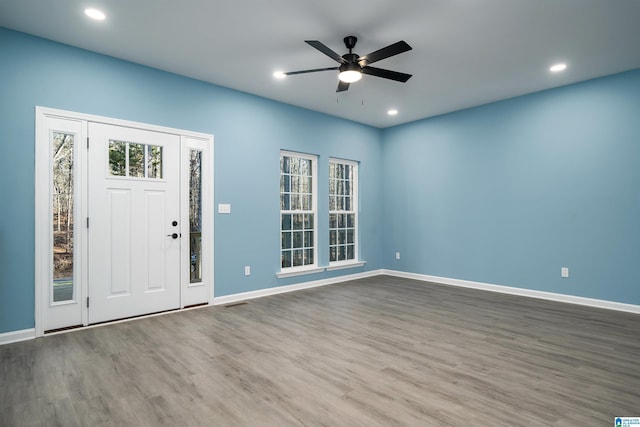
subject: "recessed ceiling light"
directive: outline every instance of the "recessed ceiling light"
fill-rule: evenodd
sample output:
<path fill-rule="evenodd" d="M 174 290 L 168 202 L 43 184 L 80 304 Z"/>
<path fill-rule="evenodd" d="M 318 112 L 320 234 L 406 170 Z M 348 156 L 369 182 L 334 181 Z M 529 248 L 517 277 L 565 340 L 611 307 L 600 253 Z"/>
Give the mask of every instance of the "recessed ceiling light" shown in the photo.
<path fill-rule="evenodd" d="M 282 79 L 286 78 L 286 74 L 284 72 L 280 71 L 277 71 L 273 73 L 273 76 L 278 79 Z"/>
<path fill-rule="evenodd" d="M 391 109 L 387 111 L 388 115 L 393 116 L 394 116 L 398 114 L 398 110 L 396 109 Z"/>
<path fill-rule="evenodd" d="M 559 72 L 564 71 L 567 67 L 568 66 L 564 63 L 560 63 L 552 65 L 549 70 L 552 72 Z"/>
<path fill-rule="evenodd" d="M 97 9 L 93 8 L 86 8 L 84 12 L 87 16 L 95 20 L 103 20 L 107 17 L 106 16 L 103 12 Z"/>

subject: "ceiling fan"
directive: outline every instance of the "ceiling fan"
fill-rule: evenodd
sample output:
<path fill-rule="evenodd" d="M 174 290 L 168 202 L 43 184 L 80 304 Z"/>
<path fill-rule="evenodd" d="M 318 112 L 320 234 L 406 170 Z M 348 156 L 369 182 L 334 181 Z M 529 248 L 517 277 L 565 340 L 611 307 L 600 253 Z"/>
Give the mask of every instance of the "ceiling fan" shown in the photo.
<path fill-rule="evenodd" d="M 350 84 L 361 79 L 363 74 L 384 78 L 405 83 L 412 75 L 384 69 L 372 67 L 369 64 L 403 53 L 412 49 L 405 41 L 400 41 L 366 55 L 360 56 L 352 52 L 357 42 L 356 36 L 346 36 L 344 40 L 345 45 L 349 52 L 341 56 L 337 53 L 319 41 L 315 40 L 307 40 L 306 43 L 323 53 L 340 64 L 339 66 L 333 67 L 287 72 L 282 73 L 282 75 L 292 75 L 333 70 L 339 70 L 339 82 L 336 92 L 340 92 L 348 90 Z"/>

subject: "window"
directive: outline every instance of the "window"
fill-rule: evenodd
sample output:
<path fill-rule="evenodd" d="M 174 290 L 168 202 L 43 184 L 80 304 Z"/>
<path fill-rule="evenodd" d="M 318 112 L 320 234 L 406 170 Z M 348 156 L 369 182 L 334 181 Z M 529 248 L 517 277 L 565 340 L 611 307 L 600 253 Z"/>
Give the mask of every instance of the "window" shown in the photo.
<path fill-rule="evenodd" d="M 52 197 L 53 234 L 52 238 L 53 248 L 53 290 L 52 294 L 54 303 L 74 300 L 73 276 L 74 270 L 74 167 L 74 135 L 58 132 L 53 132 L 52 137 Z"/>
<path fill-rule="evenodd" d="M 189 187 L 189 200 L 190 246 L 190 283 L 197 283 L 202 282 L 202 185 L 202 151 L 193 149 L 189 150 L 190 162 Z"/>
<path fill-rule="evenodd" d="M 316 185 L 317 157 L 298 153 L 281 152 L 280 161 L 280 190 L 281 234 L 281 269 L 310 267 L 316 265 L 316 244 L 317 216 Z"/>
<path fill-rule="evenodd" d="M 142 144 L 111 140 L 109 143 L 109 172 L 111 176 L 121 176 L 143 178 L 151 178 L 162 179 L 162 147 L 160 146 Z"/>
<path fill-rule="evenodd" d="M 357 198 L 358 182 L 358 166 L 356 162 L 334 159 L 330 159 L 329 166 L 329 258 L 330 264 L 352 262 L 357 260 L 357 216 L 358 202 Z"/>

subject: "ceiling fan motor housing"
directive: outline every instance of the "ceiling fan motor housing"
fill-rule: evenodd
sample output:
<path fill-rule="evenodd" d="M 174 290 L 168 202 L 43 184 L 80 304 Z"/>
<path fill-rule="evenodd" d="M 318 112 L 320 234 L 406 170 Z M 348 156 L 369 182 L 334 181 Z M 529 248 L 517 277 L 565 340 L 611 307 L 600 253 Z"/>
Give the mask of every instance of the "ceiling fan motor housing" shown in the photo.
<path fill-rule="evenodd" d="M 347 62 L 347 63 L 340 65 L 339 70 L 340 73 L 347 71 L 353 71 L 362 72 L 362 69 L 360 65 L 356 62 Z"/>
<path fill-rule="evenodd" d="M 342 57 L 346 62 L 347 63 L 342 65 L 356 64 L 359 64 L 359 57 L 357 54 L 351 53 L 347 53 L 342 56 Z M 364 66 L 367 64 L 363 63 L 360 63 L 360 66 Z"/>

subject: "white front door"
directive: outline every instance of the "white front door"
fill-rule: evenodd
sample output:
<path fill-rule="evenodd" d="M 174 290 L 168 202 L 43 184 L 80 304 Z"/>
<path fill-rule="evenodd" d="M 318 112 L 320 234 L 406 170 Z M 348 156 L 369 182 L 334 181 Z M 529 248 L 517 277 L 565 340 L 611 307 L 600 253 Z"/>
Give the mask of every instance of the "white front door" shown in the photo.
<path fill-rule="evenodd" d="M 89 298 L 88 321 L 94 323 L 179 308 L 180 296 L 181 215 L 180 206 L 180 136 L 171 134 L 98 123 L 89 123 L 88 224 L 88 294 Z"/>

